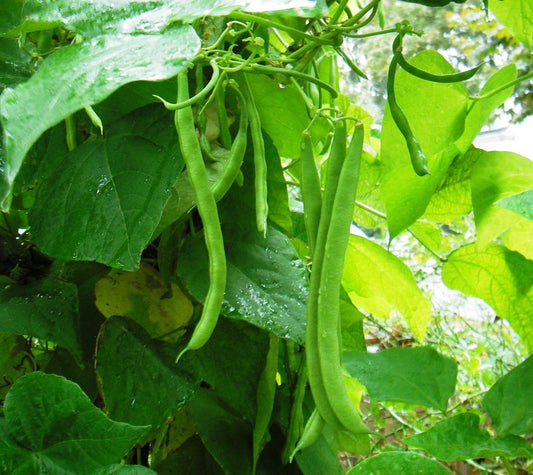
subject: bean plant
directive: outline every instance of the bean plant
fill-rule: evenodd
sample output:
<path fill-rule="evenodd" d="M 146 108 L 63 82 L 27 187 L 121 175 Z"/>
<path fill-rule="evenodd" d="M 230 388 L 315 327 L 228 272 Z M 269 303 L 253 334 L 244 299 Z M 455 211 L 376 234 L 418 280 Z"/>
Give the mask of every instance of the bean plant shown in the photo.
<path fill-rule="evenodd" d="M 390 243 L 407 232 L 434 256 L 439 277 L 447 287 L 484 300 L 515 332 L 517 346 L 533 350 L 533 213 L 533 161 L 516 153 L 479 150 L 471 144 L 491 116 L 533 72 L 518 76 L 514 63 L 493 71 L 485 64 L 459 72 L 435 49 L 409 54 L 409 39 L 424 36 L 413 17 L 390 25 L 387 14 L 405 3 L 382 4 L 380 0 L 200 0 L 196 1 L 2 0 L 0 7 L 0 320 L 0 474 L 341 474 L 452 474 L 452 462 L 499 463 L 510 475 L 531 464 L 533 420 L 533 358 L 526 358 L 483 394 L 481 408 L 449 411 L 456 388 L 458 362 L 438 351 L 426 337 L 433 317 L 431 297 L 419 288 L 408 259 L 395 255 Z M 343 61 L 359 82 L 368 80 L 361 65 L 367 38 L 378 35 L 391 39 L 386 105 L 381 117 L 372 117 L 341 91 L 338 68 Z M 525 0 L 489 0 L 484 7 L 527 47 L 532 47 L 531 5 Z M 392 441 L 375 407 L 399 404 L 434 414 L 422 432 Z M 392 316 L 402 319 L 409 336 L 405 345 L 368 352 L 366 328 Z M 441 16 L 448 12 L 450 0 L 408 0 Z M 489 78 L 481 90 L 470 88 L 467 81 L 481 72 Z M 473 215 L 475 236 L 462 233 Z M 386 234 L 387 242 L 372 239 L 375 230 Z"/>

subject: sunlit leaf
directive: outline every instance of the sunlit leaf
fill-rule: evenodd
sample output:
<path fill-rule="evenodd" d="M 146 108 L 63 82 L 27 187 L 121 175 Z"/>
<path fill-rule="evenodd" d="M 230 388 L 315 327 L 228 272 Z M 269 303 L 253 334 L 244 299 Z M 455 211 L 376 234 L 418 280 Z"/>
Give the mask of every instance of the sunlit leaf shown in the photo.
<path fill-rule="evenodd" d="M 533 6 L 531 2 L 527 0 L 507 0 L 503 1 L 495 0 L 488 0 L 488 6 L 491 11 L 502 24 L 528 48 L 533 47 Z"/>
<path fill-rule="evenodd" d="M 398 70 L 395 84 L 395 89 L 398 102 L 408 119 L 411 127 L 428 159 L 428 164 L 431 174 L 420 178 L 413 170 L 405 140 L 393 120 L 387 106 L 383 121 L 381 151 L 381 159 L 383 167 L 383 178 L 380 186 L 381 194 L 387 213 L 387 221 L 390 233 L 394 237 L 421 216 L 452 161 L 459 152 L 452 144 L 463 132 L 467 112 L 468 94 L 463 84 L 439 84 L 414 77 L 402 70 Z M 453 67 L 448 63 L 436 51 L 425 51 L 416 56 L 410 61 L 419 68 L 442 74 L 454 72 Z"/>
<path fill-rule="evenodd" d="M 387 318 L 392 311 L 397 311 L 404 317 L 417 339 L 423 341 L 431 311 L 431 302 L 422 293 L 408 267 L 392 254 L 370 240 L 352 235 L 350 239 L 346 254 L 343 279 L 343 286 L 352 301 L 359 309 L 364 310 L 380 318 Z"/>
<path fill-rule="evenodd" d="M 483 247 L 495 238 L 515 225 L 526 219 L 519 214 L 498 205 L 499 201 L 526 191 L 533 189 L 533 162 L 525 157 L 509 152 L 485 152 L 478 160 L 472 171 L 472 194 L 478 246 Z"/>
<path fill-rule="evenodd" d="M 244 10 L 255 12 L 295 9 L 295 15 L 302 9 L 317 10 L 315 0 L 270 0 L 266 1 L 248 0 L 204 0 L 184 3 L 175 1 L 155 0 L 150 1 L 122 0 L 111 2 L 103 0 L 92 1 L 82 0 L 63 0 L 44 4 L 37 0 L 25 1 L 24 20 L 19 30 L 25 32 L 38 30 L 59 24 L 85 35 L 92 36 L 113 31 L 117 33 L 136 34 L 157 33 L 163 31 L 170 23 L 179 21 L 191 22 L 200 17 L 226 15 L 235 10 Z M 13 18 L 8 24 L 15 26 Z"/>
<path fill-rule="evenodd" d="M 491 244 L 482 250 L 478 250 L 477 245 L 473 244 L 461 248 L 451 254 L 443 267 L 442 274 L 443 281 L 448 287 L 462 291 L 466 294 L 483 299 L 497 312 L 498 316 L 507 320 L 529 348 L 533 350 L 533 329 L 531 323 L 531 316 L 533 312 L 533 261 L 528 260 L 520 254 L 497 244 Z"/>

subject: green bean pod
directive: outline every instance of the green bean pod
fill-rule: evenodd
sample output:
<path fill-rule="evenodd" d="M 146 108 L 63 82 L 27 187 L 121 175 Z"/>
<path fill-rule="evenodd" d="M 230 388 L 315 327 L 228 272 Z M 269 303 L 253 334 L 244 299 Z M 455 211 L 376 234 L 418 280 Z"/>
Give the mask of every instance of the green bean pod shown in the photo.
<path fill-rule="evenodd" d="M 323 430 L 325 425 L 325 421 L 321 416 L 319 411 L 315 408 L 311 415 L 307 421 L 305 426 L 301 437 L 293 452 L 290 457 L 289 461 L 292 462 L 293 459 L 297 452 L 306 448 L 310 446 L 317 441 L 321 434 Z"/>
<path fill-rule="evenodd" d="M 309 295 L 307 305 L 306 328 L 306 353 L 308 377 L 314 401 L 321 416 L 328 425 L 337 430 L 344 430 L 343 424 L 339 421 L 332 408 L 324 387 L 324 376 L 321 369 L 318 345 L 318 301 L 321 283 L 321 275 L 324 262 L 324 249 L 339 177 L 345 157 L 346 149 L 346 129 L 344 121 L 338 121 L 335 125 L 334 135 L 327 164 L 325 187 L 323 193 L 319 227 L 317 232 L 315 249 L 312 258 L 312 264 Z"/>
<path fill-rule="evenodd" d="M 254 157 L 254 169 L 255 177 L 254 181 L 255 189 L 256 221 L 258 231 L 266 235 L 268 211 L 268 204 L 267 197 L 268 193 L 267 180 L 267 168 L 265 152 L 265 146 L 261 126 L 261 120 L 247 79 L 246 74 L 242 74 L 242 90 L 247 103 L 249 118 L 249 123 L 253 147 Z"/>
<path fill-rule="evenodd" d="M 182 109 L 190 106 L 194 104 L 205 97 L 217 84 L 220 76 L 220 69 L 217 63 L 213 58 L 210 62 L 213 72 L 210 80 L 204 88 L 192 97 L 188 97 L 182 100 L 178 100 L 177 103 L 171 103 L 157 95 L 154 95 L 155 98 L 159 99 L 168 110 L 174 111 Z"/>
<path fill-rule="evenodd" d="M 398 128 L 404 137 L 409 153 L 412 166 L 417 175 L 422 176 L 429 174 L 430 172 L 427 166 L 427 159 L 411 129 L 407 118 L 397 103 L 394 86 L 398 59 L 395 53 L 389 67 L 387 83 L 387 99 L 389 104 L 391 115 Z"/>
<path fill-rule="evenodd" d="M 301 146 L 300 171 L 300 184 L 304 208 L 304 218 L 307 235 L 311 252 L 313 255 L 316 245 L 316 239 L 319 226 L 322 203 L 320 181 L 313 153 L 311 137 L 307 130 L 302 133 Z"/>
<path fill-rule="evenodd" d="M 354 130 L 351 142 L 339 176 L 325 243 L 317 308 L 317 328 L 319 361 L 323 379 L 324 388 L 331 407 L 336 416 L 342 423 L 346 431 L 356 434 L 370 433 L 348 395 L 341 366 L 341 353 L 339 297 L 346 250 L 350 233 L 361 159 L 364 134 L 363 124 L 357 124 Z"/>
<path fill-rule="evenodd" d="M 253 433 L 253 473 L 256 473 L 256 465 L 268 434 L 268 430 L 274 405 L 276 386 L 276 375 L 278 367 L 279 343 L 279 337 L 270 334 L 269 350 L 266 358 L 266 362 L 257 386 L 256 399 L 256 415 Z"/>
<path fill-rule="evenodd" d="M 393 52 L 397 59 L 399 65 L 406 71 L 412 75 L 421 79 L 439 83 L 452 83 L 465 81 L 473 77 L 482 66 L 482 64 L 468 70 L 450 74 L 434 74 L 419 68 L 409 63 L 403 55 L 402 50 L 403 49 L 402 44 L 403 34 L 399 34 L 395 39 L 393 43 Z"/>
<path fill-rule="evenodd" d="M 226 262 L 223 238 L 216 203 L 212 192 L 203 160 L 201 150 L 196 134 L 192 109 L 188 106 L 177 110 L 175 114 L 175 126 L 178 133 L 180 146 L 190 181 L 194 190 L 198 209 L 204 228 L 204 237 L 209 259 L 209 287 L 200 319 L 186 347 L 178 356 L 177 361 L 188 350 L 201 348 L 209 339 L 217 323 L 223 299 L 226 282 Z M 183 72 L 178 75 L 178 102 L 185 102 L 189 96 L 187 72 Z"/>
<path fill-rule="evenodd" d="M 211 189 L 216 201 L 219 201 L 226 193 L 232 185 L 236 178 L 240 170 L 246 150 L 247 144 L 247 133 L 249 120 L 248 109 L 244 96 L 240 90 L 236 87 L 236 92 L 239 97 L 241 108 L 241 112 L 238 132 L 231 146 L 230 153 L 219 176 Z"/>

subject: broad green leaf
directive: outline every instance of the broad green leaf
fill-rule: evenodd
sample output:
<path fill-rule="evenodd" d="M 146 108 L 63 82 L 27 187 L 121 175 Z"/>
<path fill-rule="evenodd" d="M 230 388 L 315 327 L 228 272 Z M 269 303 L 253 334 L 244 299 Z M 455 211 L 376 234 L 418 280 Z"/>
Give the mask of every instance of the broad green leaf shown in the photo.
<path fill-rule="evenodd" d="M 0 292 L 0 331 L 23 335 L 27 335 L 44 340 L 52 341 L 70 351 L 77 361 L 81 362 L 81 353 L 79 327 L 79 321 L 78 298 L 76 286 L 67 282 L 50 278 L 46 278 L 26 285 L 11 285 Z"/>
<path fill-rule="evenodd" d="M 530 50 L 533 46 L 533 4 L 527 0 L 488 0 L 488 5 L 490 10 L 503 25 Z"/>
<path fill-rule="evenodd" d="M 225 405 L 218 400 L 212 391 L 201 389 L 189 405 L 190 414 L 200 437 L 208 450 L 223 469 L 225 474 L 243 475 L 252 474 L 252 450 L 250 442 L 252 438 L 252 426 L 241 418 L 229 411 Z"/>
<path fill-rule="evenodd" d="M 448 84 L 439 84 L 414 77 L 400 69 L 396 75 L 395 88 L 398 103 L 408 119 L 412 129 L 428 159 L 428 164 L 431 174 L 423 177 L 416 175 L 412 168 L 405 140 L 393 120 L 387 105 L 383 121 L 381 149 L 381 160 L 383 168 L 382 180 L 380 186 L 381 194 L 387 213 L 387 222 L 391 236 L 395 237 L 423 214 L 430 200 L 453 160 L 460 152 L 451 144 L 462 135 L 467 113 L 468 95 L 464 85 L 460 83 Z M 453 67 L 435 51 L 424 51 L 410 60 L 417 67 L 439 74 L 454 72 Z"/>
<path fill-rule="evenodd" d="M 269 76 L 261 75 L 247 74 L 247 78 L 253 93 L 255 102 L 260 116 L 262 128 L 272 139 L 280 155 L 287 158 L 299 158 L 301 135 L 303 131 L 309 124 L 309 118 L 305 104 L 300 93 L 291 85 L 281 88 L 278 82 Z"/>
<path fill-rule="evenodd" d="M 146 331 L 132 320 L 121 317 L 110 317 L 103 326 L 99 337 L 95 364 L 102 394 L 108 414 L 114 419 L 137 425 L 150 425 L 155 429 L 191 399 L 197 388 L 198 383 L 191 373 L 190 365 L 176 365 L 177 347 L 173 344 L 152 340 Z"/>
<path fill-rule="evenodd" d="M 503 435 L 511 434 L 516 435 L 524 435 L 533 433 L 533 356 L 531 356 L 518 366 L 498 380 L 486 394 L 482 403 L 483 407 L 491 417 L 491 421 L 498 434 Z"/>
<path fill-rule="evenodd" d="M 30 55 L 20 48 L 16 39 L 8 38 L 0 38 L 0 93 L 7 87 L 13 87 L 20 83 L 25 81 L 30 77 L 32 72 L 31 63 L 32 59 Z"/>
<path fill-rule="evenodd" d="M 279 338 L 273 334 L 269 334 L 269 348 L 257 387 L 256 402 L 256 415 L 253 427 L 253 466 L 255 470 L 260 455 L 265 445 L 270 439 L 269 428 L 273 412 L 277 385 L 276 380 L 278 372 L 279 348 Z"/>
<path fill-rule="evenodd" d="M 115 464 L 104 467 L 93 472 L 91 472 L 91 475 L 151 475 L 157 475 L 156 472 L 146 467 L 138 465 L 128 465 Z"/>
<path fill-rule="evenodd" d="M 173 150 L 163 148 L 141 137 L 131 136 L 117 136 L 87 141 L 66 156 L 52 175 L 42 186 L 29 218 L 34 241 L 42 251 L 57 258 L 68 260 L 92 260 L 126 270 L 133 270 L 138 267 L 142 251 L 148 243 L 159 221 L 163 207 L 169 195 L 169 189 L 179 173 L 178 160 Z"/>
<path fill-rule="evenodd" d="M 170 28 L 161 34 L 147 35 L 105 35 L 82 43 L 64 47 L 48 56 L 36 73 L 26 82 L 13 89 L 5 89 L 0 98 L 0 119 L 4 128 L 5 159 L 0 162 L 3 178 L 0 184 L 0 199 L 3 210 L 9 209 L 9 196 L 13 182 L 29 149 L 43 132 L 83 107 L 98 103 L 124 84 L 140 80 L 156 81 L 172 77 L 185 67 L 198 51 L 200 43 L 193 29 L 184 25 Z"/>
<path fill-rule="evenodd" d="M 200 349 L 185 355 L 184 359 L 188 356 L 191 360 L 186 360 L 194 369 L 197 378 L 208 383 L 218 396 L 225 404 L 252 424 L 256 415 L 256 407 L 257 389 L 269 348 L 269 338 L 268 334 L 244 322 L 223 318 L 218 321 L 216 329 L 207 343 Z"/>
<path fill-rule="evenodd" d="M 365 336 L 363 326 L 363 321 L 365 317 L 354 305 L 345 291 L 341 288 L 340 309 L 341 321 L 342 341 L 343 349 L 364 352 L 366 352 Z"/>
<path fill-rule="evenodd" d="M 0 352 L 0 381 L 2 382 L 0 388 L 0 402 L 4 399 L 9 389 L 14 382 L 24 375 L 33 371 L 37 368 L 37 364 L 33 355 L 28 348 L 28 343 L 26 339 L 20 336 L 7 333 L 0 333 L 0 348 L 3 348 Z"/>
<path fill-rule="evenodd" d="M 413 452 L 401 451 L 388 451 L 366 459 L 360 462 L 347 473 L 347 475 L 391 475 L 395 474 L 424 475 L 448 475 L 452 473 L 449 470 L 434 460 L 428 458 Z"/>
<path fill-rule="evenodd" d="M 294 14 L 298 14 L 298 10 L 303 9 L 315 10 L 316 2 L 312 0 L 271 0 L 267 1 L 247 0 L 208 0 L 189 2 L 158 0 L 140 2 L 135 0 L 122 0 L 111 2 L 100 0 L 93 1 L 81 0 L 63 0 L 44 4 L 38 0 L 30 0 L 25 3 L 24 14 L 24 22 L 21 27 L 20 31 L 35 31 L 47 26 L 62 25 L 84 35 L 92 36 L 112 31 L 129 34 L 161 33 L 170 23 L 178 21 L 191 22 L 200 17 L 226 15 L 236 10 L 245 10 L 255 12 L 295 9 Z"/>
<path fill-rule="evenodd" d="M 433 349 L 428 347 L 414 347 L 412 348 L 393 348 L 374 353 L 345 352 L 343 356 L 344 364 L 348 372 L 366 387 L 373 401 L 398 401 L 415 405 L 419 404 L 424 406 L 446 411 L 447 401 L 454 393 L 457 375 L 457 365 L 455 361 L 447 357 L 441 355 Z"/>
<path fill-rule="evenodd" d="M 522 192 L 515 195 L 502 198 L 496 203 L 501 207 L 507 209 L 528 219 L 533 221 L 533 190 L 529 190 Z"/>
<path fill-rule="evenodd" d="M 367 239 L 351 235 L 346 253 L 343 278 L 343 286 L 352 301 L 357 307 L 370 313 L 380 318 L 387 318 L 392 311 L 397 311 L 405 318 L 416 338 L 420 341 L 424 340 L 431 311 L 431 302 L 422 293 L 408 267 L 398 258 L 378 245 Z"/>
<path fill-rule="evenodd" d="M 96 305 L 102 314 L 108 318 L 114 315 L 129 317 L 140 325 L 154 338 L 164 337 L 164 341 L 175 342 L 183 335 L 183 331 L 176 331 L 183 327 L 192 316 L 193 310 L 191 302 L 181 291 L 178 286 L 171 284 L 170 290 L 163 281 L 159 272 L 144 262 L 137 272 L 120 272 L 116 274 L 107 276 L 97 282 L 95 289 Z"/>
<path fill-rule="evenodd" d="M 509 152 L 485 152 L 478 160 L 472 171 L 471 185 L 478 246 L 482 248 L 494 239 L 515 225 L 526 219 L 514 212 L 499 206 L 498 202 L 503 199 L 533 189 L 533 162 L 522 156 Z"/>
<path fill-rule="evenodd" d="M 183 475 L 209 474 L 210 475 L 224 475 L 224 472 L 207 450 L 198 435 L 189 438 L 175 451 L 170 454 L 164 460 L 153 463 L 153 467 L 157 472 L 158 475 L 175 475 L 176 471 L 176 467 L 180 467 Z"/>
<path fill-rule="evenodd" d="M 530 260 L 533 260 L 533 239 L 531 238 L 533 235 L 533 221 L 528 219 L 524 219 L 509 229 L 503 236 L 503 243 L 507 248 L 521 253 L 525 257 Z"/>
<path fill-rule="evenodd" d="M 440 460 L 447 461 L 453 461 L 483 458 L 489 458 L 500 456 L 513 458 L 518 457 L 529 457 L 533 455 L 533 450 L 527 440 L 515 436 L 511 436 L 491 438 L 488 432 L 479 428 L 480 421 L 478 414 L 468 413 L 463 413 L 440 422 L 426 432 L 402 439 L 407 445 L 423 449 Z"/>
<path fill-rule="evenodd" d="M 47 473 L 71 473 L 72 468 L 76 466 L 76 473 L 87 474 L 106 466 L 120 461 L 122 457 L 146 432 L 148 428 L 115 422 L 109 419 L 95 406 L 76 384 L 58 376 L 35 372 L 22 377 L 14 384 L 7 395 L 4 407 L 4 418 L 0 419 L 0 472 L 5 473 L 36 474 Z"/>
<path fill-rule="evenodd" d="M 477 161 L 482 157 L 485 152 L 481 150 L 471 147 L 468 151 L 452 162 L 444 179 L 435 192 L 430 201 L 424 214 L 425 218 L 436 222 L 449 224 L 465 215 L 469 214 L 472 210 L 471 181 L 472 169 Z"/>
<path fill-rule="evenodd" d="M 505 89 L 493 95 L 483 99 L 477 100 L 471 104 L 467 114 L 464 126 L 464 131 L 460 138 L 456 141 L 456 145 L 461 153 L 465 153 L 471 146 L 473 141 L 489 118 L 493 111 L 504 103 L 512 94 L 514 86 Z M 479 93 L 481 95 L 486 94 L 516 79 L 517 71 L 515 64 L 511 64 L 502 68 L 490 77 Z"/>
<path fill-rule="evenodd" d="M 18 26 L 20 22 L 22 14 L 22 10 L 25 2 L 22 0 L 3 0 L 0 4 L 0 35 L 4 34 Z"/>
<path fill-rule="evenodd" d="M 308 289 L 304 264 L 297 256 L 289 239 L 277 230 L 269 227 L 265 239 L 257 233 L 242 232 L 235 228 L 224 229 L 227 263 L 227 284 L 221 313 L 228 317 L 245 320 L 278 336 L 291 339 L 302 345 L 305 337 L 305 314 Z M 177 273 L 179 278 L 195 299 L 203 301 L 207 293 L 209 281 L 207 255 L 202 237 L 190 237 L 185 241 L 178 258 Z"/>
<path fill-rule="evenodd" d="M 62 376 L 79 385 L 83 392 L 94 402 L 98 396 L 98 392 L 95 369 L 94 368 L 94 354 L 95 346 L 93 343 L 91 358 L 85 358 L 83 368 L 79 365 L 68 351 L 61 347 L 57 346 L 51 351 L 47 351 L 43 353 L 38 353 L 36 357 L 39 370 L 49 374 L 54 374 Z"/>
<path fill-rule="evenodd" d="M 533 261 L 528 260 L 518 253 L 496 244 L 490 244 L 483 251 L 479 251 L 474 243 L 461 248 L 451 254 L 443 267 L 442 276 L 444 283 L 450 288 L 459 290 L 466 294 L 480 298 L 486 301 L 501 318 L 507 319 L 513 328 L 529 348 L 533 350 L 533 329 L 531 323 L 531 316 L 533 312 Z"/>

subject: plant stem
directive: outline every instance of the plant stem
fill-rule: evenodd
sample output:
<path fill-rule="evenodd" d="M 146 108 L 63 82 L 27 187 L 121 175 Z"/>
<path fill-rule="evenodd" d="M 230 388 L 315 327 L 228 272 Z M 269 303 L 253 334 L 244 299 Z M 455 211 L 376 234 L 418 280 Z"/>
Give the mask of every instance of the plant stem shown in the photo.
<path fill-rule="evenodd" d="M 528 79 L 533 78 L 533 71 L 519 77 L 512 81 L 492 90 L 485 94 L 478 96 L 470 96 L 470 99 L 474 101 L 482 100 L 490 97 L 499 93 Z"/>

